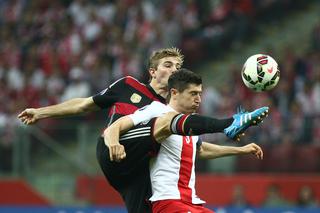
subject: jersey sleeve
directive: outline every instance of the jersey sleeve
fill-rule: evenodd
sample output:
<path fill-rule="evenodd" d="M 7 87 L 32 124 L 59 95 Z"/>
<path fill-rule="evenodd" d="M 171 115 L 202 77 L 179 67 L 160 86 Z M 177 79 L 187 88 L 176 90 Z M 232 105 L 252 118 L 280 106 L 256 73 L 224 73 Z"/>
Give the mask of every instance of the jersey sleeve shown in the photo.
<path fill-rule="evenodd" d="M 119 95 L 120 97 L 119 91 L 122 91 L 125 87 L 125 80 L 126 78 L 125 77 L 116 81 L 108 87 L 92 97 L 95 104 L 101 108 L 104 109 L 106 109 L 110 107 L 119 100 Z"/>
<path fill-rule="evenodd" d="M 158 117 L 166 112 L 165 107 L 166 109 L 165 105 L 157 101 L 155 101 L 150 104 L 151 105 L 147 105 L 135 111 L 133 114 L 129 115 L 129 116 L 132 120 L 135 126 L 136 125 L 140 123 L 145 122 L 146 122 L 150 120 L 155 117 Z"/>

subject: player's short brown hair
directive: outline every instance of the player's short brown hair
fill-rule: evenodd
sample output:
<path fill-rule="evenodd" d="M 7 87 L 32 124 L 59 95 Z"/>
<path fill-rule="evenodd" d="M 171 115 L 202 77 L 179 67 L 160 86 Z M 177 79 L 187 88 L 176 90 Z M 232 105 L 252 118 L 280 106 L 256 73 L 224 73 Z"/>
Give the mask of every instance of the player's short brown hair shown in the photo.
<path fill-rule="evenodd" d="M 170 47 L 172 48 L 166 48 L 157 50 L 152 53 L 149 59 L 149 68 L 157 69 L 157 68 L 159 64 L 159 60 L 166 57 L 177 57 L 181 60 L 181 64 L 183 63 L 184 55 L 182 55 L 181 50 L 175 47 Z"/>
<path fill-rule="evenodd" d="M 173 88 L 177 89 L 179 92 L 183 92 L 186 88 L 187 89 L 190 84 L 200 85 L 202 84 L 202 80 L 201 76 L 185 68 L 181 68 L 176 72 L 171 75 L 168 80 L 168 87 L 169 91 Z"/>
<path fill-rule="evenodd" d="M 171 93 L 170 90 L 174 88 L 180 92 L 182 92 L 189 87 L 189 85 L 193 84 L 198 86 L 202 84 L 202 80 L 201 76 L 187 69 L 183 68 L 181 68 L 176 72 L 171 75 L 168 80 L 168 89 L 169 93 L 166 100 L 167 100 L 168 103 L 171 97 Z"/>

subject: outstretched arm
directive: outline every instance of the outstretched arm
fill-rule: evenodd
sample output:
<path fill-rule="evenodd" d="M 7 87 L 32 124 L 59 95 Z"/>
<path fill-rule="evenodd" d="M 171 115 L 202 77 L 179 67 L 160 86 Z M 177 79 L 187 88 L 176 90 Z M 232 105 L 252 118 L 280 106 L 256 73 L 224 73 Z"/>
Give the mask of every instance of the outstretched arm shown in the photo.
<path fill-rule="evenodd" d="M 209 143 L 203 141 L 198 152 L 199 157 L 203 159 L 212 159 L 227 156 L 234 155 L 253 154 L 259 159 L 263 159 L 263 152 L 261 148 L 261 147 L 254 143 L 251 143 L 241 147 L 226 146 L 222 146 Z"/>
<path fill-rule="evenodd" d="M 37 108 L 28 108 L 21 112 L 18 116 L 18 117 L 23 123 L 28 125 L 36 123 L 38 120 L 46 118 L 55 117 L 60 117 L 80 114 L 93 111 L 100 109 L 99 108 L 94 102 L 91 96 L 87 98 L 75 98 L 58 104 L 45 107 Z"/>

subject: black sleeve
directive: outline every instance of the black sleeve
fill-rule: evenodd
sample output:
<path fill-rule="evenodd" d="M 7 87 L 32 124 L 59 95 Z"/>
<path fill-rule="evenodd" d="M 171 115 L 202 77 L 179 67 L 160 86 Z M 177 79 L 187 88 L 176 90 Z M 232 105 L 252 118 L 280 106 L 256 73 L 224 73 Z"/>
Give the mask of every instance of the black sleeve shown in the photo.
<path fill-rule="evenodd" d="M 231 125 L 234 119 L 232 117 L 227 119 L 218 119 L 205 116 L 203 116 L 196 114 L 177 114 L 171 121 L 170 127 L 171 131 L 174 134 L 185 135 L 198 135 L 210 133 L 223 132 L 225 128 L 226 128 Z"/>
<path fill-rule="evenodd" d="M 124 89 L 126 84 L 125 83 L 125 79 L 127 78 L 122 78 L 116 81 L 107 88 L 103 90 L 99 93 L 93 96 L 93 100 L 96 105 L 103 109 L 106 109 L 110 107 L 119 100 L 121 93 Z"/>

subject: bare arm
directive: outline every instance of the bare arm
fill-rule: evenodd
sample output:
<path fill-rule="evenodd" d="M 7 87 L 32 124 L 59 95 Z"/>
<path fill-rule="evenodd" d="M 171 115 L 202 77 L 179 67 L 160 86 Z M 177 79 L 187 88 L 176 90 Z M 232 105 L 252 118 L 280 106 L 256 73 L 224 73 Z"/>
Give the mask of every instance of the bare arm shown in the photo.
<path fill-rule="evenodd" d="M 263 159 L 263 152 L 261 148 L 257 144 L 253 143 L 240 147 L 226 146 L 222 146 L 209 143 L 205 142 L 203 142 L 198 153 L 200 158 L 205 159 L 212 159 L 226 156 L 235 155 L 250 154 L 250 153 L 255 155 L 258 159 Z"/>
<path fill-rule="evenodd" d="M 94 102 L 92 97 L 87 97 L 89 98 L 76 98 L 63 102 L 62 103 L 50 106 L 38 108 L 30 108 L 26 109 L 18 115 L 18 117 L 23 123 L 28 124 L 33 124 L 37 122 L 38 120 L 46 118 L 55 117 L 60 117 L 72 115 L 76 115 L 84 113 L 98 110 L 99 108 Z"/>
<path fill-rule="evenodd" d="M 119 161 L 125 158 L 126 156 L 124 148 L 119 142 L 120 135 L 123 133 L 127 132 L 130 128 L 134 127 L 134 124 L 132 120 L 129 116 L 124 116 L 116 121 L 104 131 L 104 140 L 105 144 L 109 147 L 109 151 L 110 159 L 111 161 L 116 160 L 114 161 Z"/>
<path fill-rule="evenodd" d="M 170 129 L 171 120 L 172 120 L 174 116 L 178 114 L 179 113 L 173 112 L 169 112 L 160 117 L 157 118 L 155 122 L 153 135 L 155 139 L 158 143 L 160 143 L 165 139 L 171 135 L 172 133 Z"/>
<path fill-rule="evenodd" d="M 120 135 L 126 132 L 134 126 L 133 120 L 128 116 L 124 116 L 116 121 L 104 131 L 104 141 L 105 143 L 109 148 L 110 161 L 119 161 L 125 158 L 126 156 L 124 148 L 120 143 L 119 141 Z M 171 135 L 170 126 L 170 122 L 173 116 L 174 116 L 178 113 L 172 112 L 170 112 L 156 119 L 155 123 L 154 132 L 154 136 L 157 142 L 160 142 Z"/>

